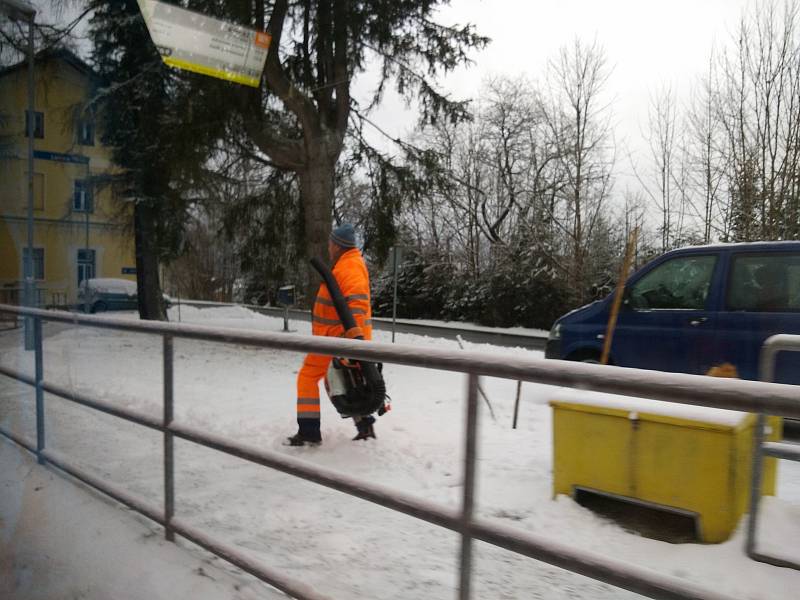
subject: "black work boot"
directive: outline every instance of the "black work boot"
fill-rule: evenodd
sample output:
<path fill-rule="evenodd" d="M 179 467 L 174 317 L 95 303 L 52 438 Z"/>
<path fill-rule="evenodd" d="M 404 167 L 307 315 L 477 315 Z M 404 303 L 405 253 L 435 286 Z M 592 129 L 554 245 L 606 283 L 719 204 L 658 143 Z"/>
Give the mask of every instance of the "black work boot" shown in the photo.
<path fill-rule="evenodd" d="M 364 440 L 371 438 L 376 439 L 373 425 L 375 421 L 374 417 L 370 416 L 365 417 L 354 418 L 355 423 L 359 433 L 353 438 L 353 441 Z"/>
<path fill-rule="evenodd" d="M 297 418 L 298 428 L 298 432 L 293 436 L 287 438 L 287 442 L 283 445 L 298 446 L 316 446 L 321 444 L 320 418 Z"/>
<path fill-rule="evenodd" d="M 287 438 L 288 446 L 319 446 L 322 442 L 321 435 L 315 436 L 310 436 L 299 431 L 298 433 Z"/>

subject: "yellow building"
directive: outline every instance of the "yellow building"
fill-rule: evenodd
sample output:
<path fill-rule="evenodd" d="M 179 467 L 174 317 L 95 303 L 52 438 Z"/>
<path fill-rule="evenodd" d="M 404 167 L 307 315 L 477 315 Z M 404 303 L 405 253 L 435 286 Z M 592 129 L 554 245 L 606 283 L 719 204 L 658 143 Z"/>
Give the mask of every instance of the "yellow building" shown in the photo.
<path fill-rule="evenodd" d="M 35 75 L 34 160 L 34 269 L 38 290 L 38 303 L 45 305 L 63 305 L 76 303 L 78 285 L 84 278 L 109 277 L 135 280 L 135 261 L 132 207 L 115 196 L 108 179 L 112 172 L 111 151 L 100 143 L 101 133 L 95 127 L 94 111 L 86 107 L 98 80 L 89 66 L 68 50 L 37 54 Z M 23 262 L 27 252 L 27 146 L 26 128 L 27 96 L 27 62 L 0 70 L 0 302 L 20 302 L 24 278 Z"/>

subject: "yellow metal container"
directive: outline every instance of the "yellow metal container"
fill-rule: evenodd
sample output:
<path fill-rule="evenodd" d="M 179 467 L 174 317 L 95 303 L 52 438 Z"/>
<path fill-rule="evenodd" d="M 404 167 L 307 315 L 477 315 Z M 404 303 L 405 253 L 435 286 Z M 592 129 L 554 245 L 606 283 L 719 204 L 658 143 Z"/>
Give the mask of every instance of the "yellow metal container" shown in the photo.
<path fill-rule="evenodd" d="M 550 403 L 553 408 L 554 466 L 554 494 L 574 495 L 576 487 L 611 494 L 620 498 L 696 514 L 700 540 L 710 543 L 725 541 L 734 530 L 742 514 L 747 511 L 749 501 L 754 415 L 725 411 L 726 419 L 704 421 L 640 410 L 643 402 L 653 406 L 668 404 L 634 399 L 635 409 L 625 409 L 623 400 L 615 406 L 600 402 L 593 405 L 590 393 L 586 403 L 555 400 Z M 775 495 L 776 459 L 765 460 L 762 494 Z M 781 439 L 781 418 L 770 417 L 767 439 Z"/>

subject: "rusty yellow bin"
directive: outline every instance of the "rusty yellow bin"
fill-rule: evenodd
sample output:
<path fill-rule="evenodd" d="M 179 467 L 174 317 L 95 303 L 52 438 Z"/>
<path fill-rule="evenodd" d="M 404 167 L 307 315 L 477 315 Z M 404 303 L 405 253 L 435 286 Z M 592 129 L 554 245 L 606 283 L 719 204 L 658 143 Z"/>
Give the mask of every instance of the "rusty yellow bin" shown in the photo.
<path fill-rule="evenodd" d="M 695 516 L 700 539 L 709 543 L 721 542 L 729 538 L 749 504 L 751 461 L 755 416 L 745 413 L 589 392 L 565 392 L 549 402 L 553 409 L 554 494 L 574 495 L 576 488 L 608 494 L 622 499 L 641 502 Z M 777 464 L 775 459 L 765 459 L 762 493 L 774 496 Z M 781 438 L 781 418 L 768 419 L 767 439 L 776 440 Z"/>

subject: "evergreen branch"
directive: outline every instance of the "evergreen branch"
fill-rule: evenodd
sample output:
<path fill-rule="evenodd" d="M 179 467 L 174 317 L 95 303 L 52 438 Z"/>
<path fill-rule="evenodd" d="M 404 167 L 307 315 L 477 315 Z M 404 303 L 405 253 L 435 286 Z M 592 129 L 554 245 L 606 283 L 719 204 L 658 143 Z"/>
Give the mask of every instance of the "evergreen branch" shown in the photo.
<path fill-rule="evenodd" d="M 407 97 L 411 95 L 411 90 L 406 91 L 410 84 L 418 89 L 418 97 L 422 103 L 422 110 L 419 121 L 423 125 L 435 122 L 438 115 L 442 112 L 448 116 L 452 123 L 471 120 L 471 115 L 467 109 L 468 101 L 455 101 L 440 93 L 428 83 L 427 79 L 410 65 L 397 58 L 397 54 L 390 54 L 371 44 L 365 42 L 364 47 L 381 56 L 384 60 L 381 79 L 379 86 L 367 110 L 369 111 L 380 102 L 382 92 L 386 81 L 392 76 L 396 76 L 398 92 Z"/>

